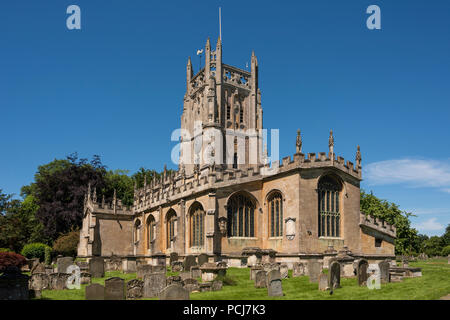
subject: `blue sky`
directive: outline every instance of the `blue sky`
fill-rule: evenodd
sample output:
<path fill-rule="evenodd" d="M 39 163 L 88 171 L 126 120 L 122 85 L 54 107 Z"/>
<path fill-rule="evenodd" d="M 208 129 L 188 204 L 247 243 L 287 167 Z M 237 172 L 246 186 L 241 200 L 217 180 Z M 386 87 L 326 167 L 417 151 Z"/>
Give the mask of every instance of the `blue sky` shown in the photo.
<path fill-rule="evenodd" d="M 218 34 L 218 6 L 222 7 L 223 61 L 244 69 L 253 49 L 258 57 L 265 128 L 280 129 L 280 157 L 295 153 L 296 129 L 302 129 L 304 153 L 327 151 L 329 130 L 333 129 L 335 136 L 335 153 L 353 161 L 357 144 L 361 145 L 364 171 L 362 188 L 417 214 L 412 223 L 423 233 L 440 235 L 450 220 L 450 80 L 450 1 L 366 1 L 360 0 L 338 1 L 98 1 L 30 1 L 2 1 L 0 5 L 0 135 L 2 142 L 0 153 L 0 186 L 5 192 L 18 194 L 22 185 L 30 183 L 38 166 L 76 151 L 84 158 L 98 153 L 110 169 L 127 169 L 133 172 L 142 167 L 162 170 L 166 162 L 171 169 L 170 153 L 176 143 L 170 141 L 171 132 L 179 126 L 185 85 L 187 56 L 191 56 L 196 71 L 199 63 L 196 51 L 204 46 L 207 36 L 215 45 Z M 66 9 L 71 3 L 81 7 L 81 30 L 68 30 Z M 381 8 L 381 30 L 368 30 L 366 8 L 374 3 Z"/>

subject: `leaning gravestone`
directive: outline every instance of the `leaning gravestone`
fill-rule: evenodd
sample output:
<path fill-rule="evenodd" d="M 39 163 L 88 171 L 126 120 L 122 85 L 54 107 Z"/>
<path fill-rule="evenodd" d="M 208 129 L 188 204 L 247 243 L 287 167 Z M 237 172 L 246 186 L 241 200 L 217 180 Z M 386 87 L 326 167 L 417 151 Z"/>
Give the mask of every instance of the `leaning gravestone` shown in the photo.
<path fill-rule="evenodd" d="M 321 273 L 319 276 L 318 283 L 319 281 L 319 290 L 324 291 L 330 288 L 328 284 L 328 278 L 326 274 Z"/>
<path fill-rule="evenodd" d="M 197 266 L 192 266 L 190 270 L 191 270 L 191 277 L 194 278 L 200 278 L 201 276 L 201 271 L 199 267 Z"/>
<path fill-rule="evenodd" d="M 305 267 L 303 263 L 301 263 L 295 262 L 293 265 L 293 277 L 297 277 L 305 275 Z"/>
<path fill-rule="evenodd" d="M 192 270 L 191 269 L 192 266 L 197 266 L 197 264 L 195 256 L 191 255 L 189 255 L 185 257 L 183 265 L 183 269 L 186 271 Z"/>
<path fill-rule="evenodd" d="M 152 265 L 144 264 L 142 265 L 137 266 L 137 278 L 139 279 L 143 279 L 145 275 L 153 273 L 153 267 Z"/>
<path fill-rule="evenodd" d="M 63 257 L 57 259 L 57 272 L 60 273 L 66 273 L 67 268 L 71 265 L 73 264 L 73 258 L 71 257 Z"/>
<path fill-rule="evenodd" d="M 158 296 L 159 296 L 159 300 L 188 300 L 190 299 L 189 295 L 189 291 L 181 286 L 177 285 L 170 285 L 161 290 L 161 291 Z"/>
<path fill-rule="evenodd" d="M 186 280 L 182 281 L 183 287 L 190 292 L 199 291 L 200 291 L 200 289 L 199 284 L 197 280 L 192 278 L 188 278 L 190 279 L 184 279 Z"/>
<path fill-rule="evenodd" d="M 357 266 L 357 271 L 358 285 L 360 286 L 365 286 L 368 278 L 367 270 L 368 268 L 368 261 L 364 259 L 362 259 L 358 261 Z"/>
<path fill-rule="evenodd" d="M 144 282 L 143 297 L 148 298 L 156 297 L 166 286 L 166 281 L 167 281 L 164 273 L 153 273 L 144 276 Z"/>
<path fill-rule="evenodd" d="M 282 285 L 280 272 L 277 270 L 271 270 L 267 275 L 267 280 L 268 296 L 283 296 Z"/>
<path fill-rule="evenodd" d="M 203 253 L 198 256 L 198 265 L 201 267 L 203 264 L 208 262 L 209 260 L 208 255 L 204 253 Z"/>
<path fill-rule="evenodd" d="M 312 282 L 318 282 L 318 277 L 322 270 L 322 263 L 316 260 L 312 260 L 308 262 L 308 271 L 309 281 Z"/>
<path fill-rule="evenodd" d="M 137 299 L 142 298 L 143 294 L 143 289 L 144 283 L 142 280 L 134 279 L 127 282 L 126 298 L 129 299 Z"/>
<path fill-rule="evenodd" d="M 100 257 L 92 257 L 89 262 L 89 272 L 93 278 L 100 278 L 104 277 L 105 267 L 104 259 Z"/>
<path fill-rule="evenodd" d="M 256 272 L 255 277 L 255 288 L 265 288 L 266 286 L 266 273 L 264 270 L 260 270 Z"/>
<path fill-rule="evenodd" d="M 328 287 L 333 290 L 337 288 L 340 288 L 340 276 L 341 268 L 339 262 L 335 261 L 332 261 L 329 268 L 328 277 Z"/>
<path fill-rule="evenodd" d="M 288 278 L 288 265 L 286 264 L 282 264 L 281 263 L 280 268 L 281 279 L 285 279 Z"/>
<path fill-rule="evenodd" d="M 121 278 L 117 277 L 113 277 L 105 280 L 105 300 L 124 300 L 125 298 L 125 293 L 124 280 Z"/>
<path fill-rule="evenodd" d="M 87 286 L 86 285 L 85 292 L 85 300 L 105 300 L 105 287 L 102 285 L 95 283 Z"/>
<path fill-rule="evenodd" d="M 380 279 L 381 283 L 386 283 L 390 282 L 390 263 L 386 260 L 385 260 L 379 263 L 380 276 Z"/>

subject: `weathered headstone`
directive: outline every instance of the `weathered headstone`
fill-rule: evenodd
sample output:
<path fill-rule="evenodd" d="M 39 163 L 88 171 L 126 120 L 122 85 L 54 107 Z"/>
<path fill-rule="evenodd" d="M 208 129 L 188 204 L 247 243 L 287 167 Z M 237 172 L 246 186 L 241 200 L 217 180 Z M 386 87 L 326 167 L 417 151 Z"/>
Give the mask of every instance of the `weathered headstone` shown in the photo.
<path fill-rule="evenodd" d="M 318 282 L 318 277 L 322 270 L 322 263 L 316 260 L 312 260 L 308 261 L 308 271 L 309 281 L 312 282 Z"/>
<path fill-rule="evenodd" d="M 368 266 L 368 261 L 364 259 L 360 259 L 357 263 L 357 272 L 358 284 L 359 286 L 363 286 L 366 285 L 367 280 L 368 276 L 367 272 Z"/>
<path fill-rule="evenodd" d="M 57 259 L 57 272 L 60 273 L 66 273 L 68 267 L 73 264 L 73 258 L 71 257 L 63 257 Z"/>
<path fill-rule="evenodd" d="M 31 272 L 32 274 L 34 270 L 39 264 L 40 264 L 39 259 L 40 258 L 35 258 L 27 260 L 29 268 Z M 39 270 L 38 272 L 40 272 Z"/>
<path fill-rule="evenodd" d="M 85 300 L 105 300 L 105 287 L 102 285 L 95 283 L 87 286 L 86 285 L 85 292 Z"/>
<path fill-rule="evenodd" d="M 104 277 L 105 270 L 105 266 L 104 259 L 100 257 L 92 257 L 89 262 L 89 272 L 93 278 L 100 278 Z"/>
<path fill-rule="evenodd" d="M 328 284 L 328 278 L 326 274 L 321 273 L 319 276 L 318 283 L 319 281 L 319 290 L 324 291 L 330 288 Z"/>
<path fill-rule="evenodd" d="M 192 265 L 193 266 L 196 266 L 197 264 L 195 256 L 191 255 L 189 255 L 185 257 L 183 264 L 183 269 L 187 271 L 191 270 Z"/>
<path fill-rule="evenodd" d="M 164 273 L 165 275 L 166 271 L 166 266 L 164 265 L 155 265 L 153 266 L 152 267 L 152 272 L 155 273 Z"/>
<path fill-rule="evenodd" d="M 38 262 L 37 264 L 33 265 L 33 268 L 31 270 L 31 274 L 38 273 L 46 273 L 46 269 L 45 264 L 41 263 Z"/>
<path fill-rule="evenodd" d="M 170 285 L 161 290 L 161 291 L 158 296 L 159 296 L 159 300 L 190 300 L 189 291 L 181 286 L 177 285 Z"/>
<path fill-rule="evenodd" d="M 200 291 L 202 292 L 206 292 L 211 291 L 211 282 L 206 282 L 204 283 L 199 283 Z"/>
<path fill-rule="evenodd" d="M 80 271 L 84 271 L 89 272 L 89 263 L 85 261 L 77 261 L 76 264 L 80 269 Z"/>
<path fill-rule="evenodd" d="M 220 280 L 214 280 L 211 285 L 212 292 L 213 291 L 218 291 L 222 290 L 223 282 Z"/>
<path fill-rule="evenodd" d="M 261 266 L 254 266 L 250 268 L 250 280 L 255 280 L 256 275 L 258 272 L 259 271 L 264 271 L 266 274 L 266 271 L 262 269 L 264 268 Z"/>
<path fill-rule="evenodd" d="M 137 299 L 142 298 L 143 294 L 143 291 L 144 283 L 142 280 L 134 279 L 127 282 L 127 286 L 126 297 L 128 299 Z"/>
<path fill-rule="evenodd" d="M 32 274 L 30 282 L 30 289 L 42 291 L 41 290 L 49 289 L 50 284 L 49 283 L 49 276 L 45 273 L 36 273 Z"/>
<path fill-rule="evenodd" d="M 113 278 L 106 279 L 105 282 L 105 300 L 124 300 L 125 298 L 125 284 L 124 279 L 117 277 L 111 277 Z"/>
<path fill-rule="evenodd" d="M 199 284 L 197 280 L 192 278 L 188 278 L 190 279 L 184 279 L 186 280 L 182 281 L 183 287 L 190 292 L 200 291 L 200 289 Z"/>
<path fill-rule="evenodd" d="M 341 268 L 339 262 L 335 261 L 332 261 L 329 268 L 328 277 L 328 286 L 331 290 L 332 289 L 340 288 L 340 280 Z"/>
<path fill-rule="evenodd" d="M 29 300 L 29 286 L 28 288 L 29 280 L 29 276 L 22 274 L 17 267 L 7 267 L 3 274 L 0 277 L 0 300 Z"/>
<path fill-rule="evenodd" d="M 280 268 L 281 279 L 285 279 L 288 278 L 288 271 L 289 273 L 288 265 L 286 264 L 282 264 L 281 263 Z"/>
<path fill-rule="evenodd" d="M 151 265 L 146 264 L 142 264 L 142 265 L 137 266 L 137 278 L 139 279 L 143 279 L 145 275 L 153 273 L 153 266 Z"/>
<path fill-rule="evenodd" d="M 301 263 L 295 262 L 293 265 L 293 277 L 297 277 L 305 275 L 305 267 L 303 263 Z"/>
<path fill-rule="evenodd" d="M 182 285 L 182 278 L 179 276 L 168 276 L 166 282 L 166 286 L 168 286 L 172 284 L 175 284 Z"/>
<path fill-rule="evenodd" d="M 201 271 L 199 267 L 197 266 L 192 266 L 190 270 L 191 270 L 191 277 L 194 278 L 200 278 L 201 276 Z"/>
<path fill-rule="evenodd" d="M 167 281 L 164 273 L 153 273 L 144 276 L 144 284 L 143 297 L 148 298 L 156 297 L 166 286 Z"/>
<path fill-rule="evenodd" d="M 201 268 L 201 266 L 209 261 L 208 255 L 204 253 L 203 253 L 198 256 L 198 264 Z"/>
<path fill-rule="evenodd" d="M 266 283 L 266 273 L 264 270 L 260 270 L 256 272 L 255 277 L 255 288 L 264 288 L 267 286 Z"/>
<path fill-rule="evenodd" d="M 170 255 L 169 262 L 171 266 L 174 263 L 172 262 L 177 262 L 179 258 L 179 256 L 177 252 L 174 252 L 170 253 Z"/>
<path fill-rule="evenodd" d="M 172 272 L 179 272 L 183 270 L 183 263 L 180 261 L 176 261 L 172 263 Z"/>
<path fill-rule="evenodd" d="M 106 261 L 105 262 L 105 271 L 120 271 L 122 267 L 122 259 L 117 256 L 113 255 Z"/>
<path fill-rule="evenodd" d="M 381 283 L 386 283 L 390 282 L 390 263 L 386 260 L 385 260 L 379 263 L 380 276 L 380 279 Z"/>
<path fill-rule="evenodd" d="M 49 280 L 50 288 L 53 290 L 62 290 L 67 289 L 66 283 L 67 285 L 67 280 L 70 276 L 70 274 L 64 273 L 53 273 L 49 275 Z"/>
<path fill-rule="evenodd" d="M 91 282 L 91 274 L 87 272 L 81 272 L 80 275 L 80 284 L 90 284 Z"/>
<path fill-rule="evenodd" d="M 184 281 L 186 279 L 192 278 L 191 273 L 192 272 L 186 271 L 182 271 L 184 272 L 180 272 L 179 275 L 180 276 L 182 281 Z"/>
<path fill-rule="evenodd" d="M 122 271 L 125 273 L 132 273 L 136 272 L 137 265 L 135 257 L 127 257 L 122 260 Z"/>
<path fill-rule="evenodd" d="M 267 275 L 267 280 L 268 296 L 283 296 L 282 285 L 280 272 L 277 270 L 271 270 Z"/>

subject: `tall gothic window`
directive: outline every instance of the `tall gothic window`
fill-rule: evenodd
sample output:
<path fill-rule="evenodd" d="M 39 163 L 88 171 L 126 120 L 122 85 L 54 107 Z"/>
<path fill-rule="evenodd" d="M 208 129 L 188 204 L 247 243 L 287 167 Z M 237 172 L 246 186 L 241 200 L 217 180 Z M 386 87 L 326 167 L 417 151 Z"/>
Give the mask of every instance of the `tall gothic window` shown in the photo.
<path fill-rule="evenodd" d="M 283 208 L 282 195 L 278 192 L 274 192 L 268 199 L 269 221 L 269 231 L 270 237 L 279 237 L 283 235 Z"/>
<path fill-rule="evenodd" d="M 228 226 L 228 237 L 254 237 L 255 235 L 254 228 L 255 230 L 255 217 L 254 213 L 255 209 L 255 206 L 251 200 L 247 197 L 241 194 L 236 194 L 230 198 L 227 204 Z"/>
<path fill-rule="evenodd" d="M 167 214 L 167 224 L 166 222 L 167 229 L 167 233 L 166 231 L 167 237 L 167 248 L 170 248 L 172 244 L 172 243 L 175 239 L 175 226 L 176 220 L 177 218 L 176 213 L 172 208 Z"/>
<path fill-rule="evenodd" d="M 155 219 L 153 216 L 154 215 L 150 215 L 147 220 L 147 246 L 150 250 L 151 246 L 151 242 L 155 237 L 155 230 L 156 226 Z"/>
<path fill-rule="evenodd" d="M 318 185 L 319 201 L 319 236 L 330 237 L 340 237 L 340 198 L 341 184 L 337 180 L 330 176 L 326 176 L 321 178 Z"/>
<path fill-rule="evenodd" d="M 205 222 L 205 213 L 200 203 L 195 203 L 191 209 L 190 221 L 191 233 L 191 247 L 200 247 L 204 246 L 205 226 L 204 228 Z"/>

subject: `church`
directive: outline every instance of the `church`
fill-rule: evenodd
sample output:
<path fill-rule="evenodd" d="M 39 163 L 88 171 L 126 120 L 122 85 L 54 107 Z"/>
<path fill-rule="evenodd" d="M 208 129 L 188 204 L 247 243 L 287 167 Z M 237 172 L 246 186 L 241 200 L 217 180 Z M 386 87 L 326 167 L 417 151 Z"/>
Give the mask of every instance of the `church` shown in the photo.
<path fill-rule="evenodd" d="M 361 153 L 358 145 L 354 163 L 335 154 L 333 132 L 330 132 L 328 152 L 302 154 L 302 138 L 299 130 L 292 140 L 294 154 L 275 161 L 269 161 L 265 139 L 261 93 L 259 86 L 257 56 L 252 52 L 250 72 L 224 63 L 220 37 L 214 49 L 208 39 L 205 48 L 205 66 L 195 74 L 189 57 L 186 69 L 186 90 L 181 118 L 179 170 L 169 174 L 166 169 L 161 178 L 153 181 L 134 191 L 134 205 L 126 209 L 116 197 L 111 204 L 97 199 L 96 191 L 89 190 L 85 201 L 83 222 L 77 256 L 88 258 L 95 256 L 110 257 L 114 256 L 154 264 L 164 261 L 174 252 L 181 256 L 205 254 L 213 261 L 225 261 L 230 266 L 247 266 L 247 258 L 252 255 L 269 257 L 272 262 L 296 263 L 316 259 L 323 261 L 334 256 L 363 258 L 373 262 L 394 258 L 395 227 L 360 212 L 360 183 L 362 179 Z"/>

